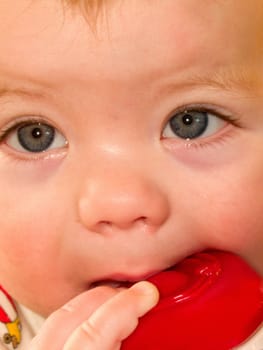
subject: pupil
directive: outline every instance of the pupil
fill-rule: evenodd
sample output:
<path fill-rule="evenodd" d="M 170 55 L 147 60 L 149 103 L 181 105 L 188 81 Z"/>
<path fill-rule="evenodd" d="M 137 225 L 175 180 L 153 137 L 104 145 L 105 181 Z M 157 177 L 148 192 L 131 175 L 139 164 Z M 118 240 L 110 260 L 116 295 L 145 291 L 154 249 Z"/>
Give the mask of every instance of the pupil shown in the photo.
<path fill-rule="evenodd" d="M 37 139 L 42 137 L 42 132 L 40 128 L 34 128 L 32 131 L 32 137 L 37 138 Z"/>
<path fill-rule="evenodd" d="M 208 121 L 208 116 L 206 112 L 198 111 L 193 110 L 193 111 L 186 112 L 175 114 L 173 118 L 171 118 L 169 122 L 172 130 L 177 136 L 186 139 L 193 139 L 198 137 L 202 135 L 205 131 L 208 125 L 209 119 Z"/>
<path fill-rule="evenodd" d="M 183 123 L 186 125 L 191 125 L 193 122 L 193 117 L 189 114 L 185 114 L 182 119 L 183 119 Z"/>

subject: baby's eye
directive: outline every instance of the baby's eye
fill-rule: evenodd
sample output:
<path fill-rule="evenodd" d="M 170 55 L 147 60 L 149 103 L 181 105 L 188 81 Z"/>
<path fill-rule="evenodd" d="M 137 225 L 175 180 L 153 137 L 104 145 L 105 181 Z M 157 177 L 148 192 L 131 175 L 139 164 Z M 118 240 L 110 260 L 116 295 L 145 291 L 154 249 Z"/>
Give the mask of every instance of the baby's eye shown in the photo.
<path fill-rule="evenodd" d="M 162 136 L 165 138 L 171 138 L 178 137 L 184 139 L 194 139 L 200 137 L 207 137 L 211 135 L 216 132 L 224 126 L 226 122 L 222 119 L 214 114 L 206 111 L 190 110 L 191 111 L 178 112 L 173 115 L 165 126 Z"/>
<path fill-rule="evenodd" d="M 52 149 L 59 148 L 66 146 L 67 142 L 63 135 L 52 126 L 48 124 L 41 122 L 26 122 L 11 129 L 13 131 L 7 132 L 5 143 L 9 146 L 18 151 L 23 152 L 31 152 L 35 153 L 42 152 Z"/>

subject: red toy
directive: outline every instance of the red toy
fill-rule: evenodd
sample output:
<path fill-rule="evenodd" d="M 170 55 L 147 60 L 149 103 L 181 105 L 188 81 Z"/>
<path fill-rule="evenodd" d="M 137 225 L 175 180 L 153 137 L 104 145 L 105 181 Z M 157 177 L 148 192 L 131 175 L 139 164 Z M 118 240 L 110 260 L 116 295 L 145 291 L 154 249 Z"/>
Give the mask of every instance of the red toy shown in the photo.
<path fill-rule="evenodd" d="M 255 331 L 263 321 L 263 301 L 262 278 L 239 257 L 230 253 L 217 251 L 210 251 L 194 255 L 182 261 L 173 268 L 153 276 L 149 280 L 157 286 L 160 292 L 160 300 L 157 306 L 141 319 L 139 325 L 133 334 L 123 342 L 121 350 L 227 350 L 231 349 L 241 343 Z"/>

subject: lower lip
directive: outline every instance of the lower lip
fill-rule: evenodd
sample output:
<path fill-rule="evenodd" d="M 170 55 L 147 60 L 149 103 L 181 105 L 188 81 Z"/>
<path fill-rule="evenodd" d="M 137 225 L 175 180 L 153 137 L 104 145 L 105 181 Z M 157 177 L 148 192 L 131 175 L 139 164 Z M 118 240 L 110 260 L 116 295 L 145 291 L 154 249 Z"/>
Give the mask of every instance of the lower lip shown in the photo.
<path fill-rule="evenodd" d="M 209 251 L 192 256 L 184 260 L 173 268 L 148 278 L 149 281 L 156 285 L 160 292 L 160 301 L 148 314 L 141 318 L 139 325 L 133 334 L 123 342 L 122 350 L 142 350 L 146 349 L 157 350 L 164 349 L 168 350 L 181 349 L 194 350 L 198 349 L 207 350 L 228 350 L 238 345 L 248 337 L 263 322 L 263 305 L 262 278 L 241 259 L 230 253 L 215 251 Z"/>
<path fill-rule="evenodd" d="M 101 286 L 107 286 L 113 288 L 128 288 L 132 286 L 135 283 L 139 281 L 146 280 L 148 275 L 149 276 L 151 276 L 156 275 L 156 271 L 154 272 L 149 273 L 146 277 L 145 275 L 141 276 L 132 277 L 130 276 L 119 274 L 112 275 L 106 279 L 102 279 L 91 283 L 90 285 L 89 283 L 89 289 L 92 289 Z"/>

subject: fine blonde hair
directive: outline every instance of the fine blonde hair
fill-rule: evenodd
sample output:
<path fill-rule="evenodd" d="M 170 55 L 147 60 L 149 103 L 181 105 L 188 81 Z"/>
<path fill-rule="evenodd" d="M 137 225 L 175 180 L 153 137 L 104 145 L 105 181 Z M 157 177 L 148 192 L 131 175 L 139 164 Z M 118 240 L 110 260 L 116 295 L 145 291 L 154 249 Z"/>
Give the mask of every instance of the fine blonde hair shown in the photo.
<path fill-rule="evenodd" d="M 100 15 L 100 18 L 103 18 L 105 14 L 105 6 L 111 1 L 107 0 L 107 4 L 105 0 L 62 0 L 62 3 L 73 10 L 76 9 L 80 10 L 86 19 L 91 28 L 93 32 L 96 32 L 96 26 L 99 15 Z"/>
<path fill-rule="evenodd" d="M 103 2 L 104 4 L 105 0 L 64 0 L 64 2 L 71 6 L 75 7 L 77 6 L 84 9 L 89 13 L 91 12 L 96 13 L 100 10 L 103 5 Z"/>
<path fill-rule="evenodd" d="M 67 0 L 69 4 L 76 5 L 74 4 L 78 4 L 81 2 L 87 3 L 85 4 L 91 7 L 95 7 L 94 6 L 98 7 L 102 4 L 103 0 L 83 0 L 85 1 L 81 0 Z"/>

